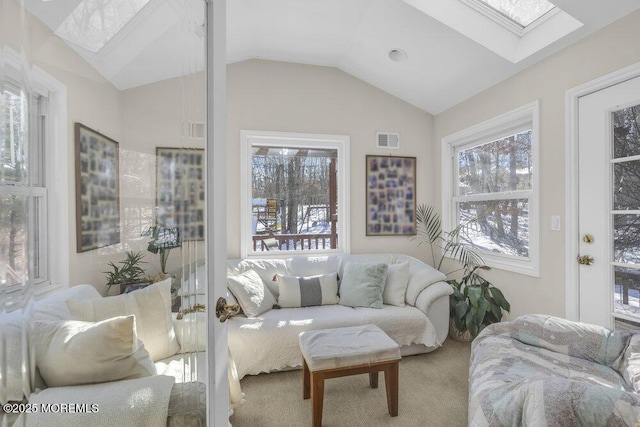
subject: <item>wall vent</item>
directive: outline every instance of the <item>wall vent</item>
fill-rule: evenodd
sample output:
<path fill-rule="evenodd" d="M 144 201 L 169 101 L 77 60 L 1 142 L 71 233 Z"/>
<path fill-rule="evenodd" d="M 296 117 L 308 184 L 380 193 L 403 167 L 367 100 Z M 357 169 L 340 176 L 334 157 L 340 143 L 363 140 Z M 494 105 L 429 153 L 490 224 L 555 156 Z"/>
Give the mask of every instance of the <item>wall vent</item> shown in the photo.
<path fill-rule="evenodd" d="M 399 149 L 399 140 L 400 138 L 398 133 L 378 132 L 376 140 L 377 144 L 377 148 L 390 149 Z"/>
<path fill-rule="evenodd" d="M 200 122 L 187 122 L 183 124 L 183 130 L 182 134 L 186 137 L 196 139 L 204 139 L 205 135 L 205 130 L 204 123 Z"/>

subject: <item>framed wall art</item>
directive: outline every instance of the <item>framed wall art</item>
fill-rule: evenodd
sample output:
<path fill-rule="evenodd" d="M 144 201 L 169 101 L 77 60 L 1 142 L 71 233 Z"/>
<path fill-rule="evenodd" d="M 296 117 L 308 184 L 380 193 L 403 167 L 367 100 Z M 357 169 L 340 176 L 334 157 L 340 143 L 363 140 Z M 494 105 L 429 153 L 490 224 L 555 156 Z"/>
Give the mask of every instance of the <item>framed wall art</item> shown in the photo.
<path fill-rule="evenodd" d="M 415 217 L 416 205 L 415 201 L 416 195 L 416 157 L 405 157 L 366 155 L 366 236 L 404 235 L 416 235 L 416 221 Z"/>
<path fill-rule="evenodd" d="M 205 198 L 204 194 L 205 154 L 204 149 L 157 147 L 156 152 L 156 188 L 157 224 L 163 227 L 171 228 L 179 227 L 182 240 L 203 240 L 205 231 L 204 224 Z"/>
<path fill-rule="evenodd" d="M 106 136 L 79 123 L 75 123 L 76 200 L 76 236 L 77 252 L 83 252 L 115 244 L 120 242 L 119 171 L 119 146 L 117 142 Z"/>

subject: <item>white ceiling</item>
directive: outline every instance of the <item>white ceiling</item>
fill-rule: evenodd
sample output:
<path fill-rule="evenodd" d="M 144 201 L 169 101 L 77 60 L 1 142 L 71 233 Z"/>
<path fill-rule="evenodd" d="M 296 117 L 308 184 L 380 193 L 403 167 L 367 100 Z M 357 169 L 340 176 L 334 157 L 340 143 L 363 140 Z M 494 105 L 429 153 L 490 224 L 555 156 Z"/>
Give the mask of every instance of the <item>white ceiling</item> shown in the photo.
<path fill-rule="evenodd" d="M 258 58 L 337 67 L 432 114 L 438 114 L 532 64 L 640 7 L 638 0 L 554 0 L 560 11 L 519 37 L 458 0 L 227 0 L 227 62 L 231 63 L 253 58 Z M 125 89 L 200 70 L 203 66 L 202 0 L 152 0 L 133 20 L 97 54 L 71 46 L 119 89 Z M 24 0 L 27 8 L 54 31 L 81 0 Z M 404 62 L 392 62 L 387 53 L 395 47 L 406 51 L 409 58 Z M 548 45 L 556 37 L 562 38 Z"/>

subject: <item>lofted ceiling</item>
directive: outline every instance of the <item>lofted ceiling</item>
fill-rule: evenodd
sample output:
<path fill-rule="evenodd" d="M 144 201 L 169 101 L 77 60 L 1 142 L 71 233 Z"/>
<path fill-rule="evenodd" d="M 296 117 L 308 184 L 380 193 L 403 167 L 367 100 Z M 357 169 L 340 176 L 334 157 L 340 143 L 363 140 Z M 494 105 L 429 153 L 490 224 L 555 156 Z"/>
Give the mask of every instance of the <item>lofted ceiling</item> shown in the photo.
<path fill-rule="evenodd" d="M 227 0 L 227 63 L 258 58 L 335 67 L 433 114 L 440 113 L 640 7 L 638 0 L 552 0 L 557 8 L 523 30 L 508 28 L 478 11 L 470 0 Z M 202 49 L 204 44 L 202 21 L 204 4 L 203 0 L 150 0 L 142 10 L 97 52 L 91 52 L 66 39 L 70 45 L 119 89 L 126 89 L 203 69 Z M 24 0 L 26 8 L 55 32 L 64 20 L 79 4 L 81 0 Z M 408 60 L 401 62 L 392 61 L 388 54 L 393 48 L 407 52 Z"/>

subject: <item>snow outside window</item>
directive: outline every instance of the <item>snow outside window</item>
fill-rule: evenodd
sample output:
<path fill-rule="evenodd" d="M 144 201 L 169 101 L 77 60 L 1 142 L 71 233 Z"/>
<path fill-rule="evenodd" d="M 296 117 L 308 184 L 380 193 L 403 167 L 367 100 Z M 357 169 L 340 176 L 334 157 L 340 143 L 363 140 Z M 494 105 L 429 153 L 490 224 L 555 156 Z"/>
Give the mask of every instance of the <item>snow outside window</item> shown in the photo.
<path fill-rule="evenodd" d="M 467 224 L 461 239 L 479 251 L 487 264 L 491 266 L 531 275 L 538 276 L 538 237 L 537 184 L 537 115 L 538 107 L 537 102 L 442 139 L 445 175 L 443 194 L 443 219 L 448 231 L 462 223 Z"/>
<path fill-rule="evenodd" d="M 275 132 L 242 131 L 243 163 L 241 179 L 242 190 L 242 256 L 275 256 L 279 254 L 344 252 L 348 250 L 348 199 L 346 195 L 348 179 L 348 136 L 299 134 Z"/>

